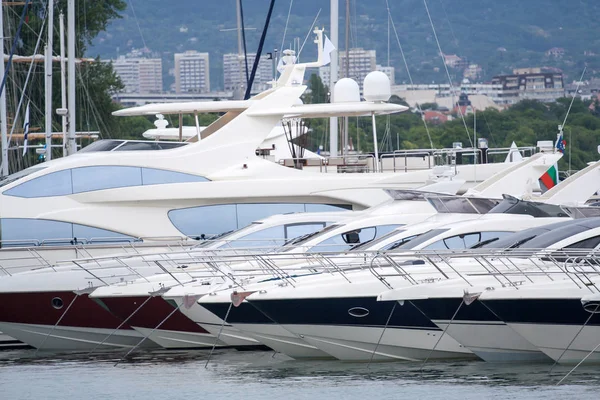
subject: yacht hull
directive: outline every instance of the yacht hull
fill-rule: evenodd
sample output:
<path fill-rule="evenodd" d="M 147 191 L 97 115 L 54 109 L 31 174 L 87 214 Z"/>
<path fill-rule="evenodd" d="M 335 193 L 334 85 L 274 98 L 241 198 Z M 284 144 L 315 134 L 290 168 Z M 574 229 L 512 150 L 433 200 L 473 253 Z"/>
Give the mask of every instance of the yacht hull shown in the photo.
<path fill-rule="evenodd" d="M 209 333 L 203 333 L 179 331 L 160 329 L 155 329 L 132 326 L 142 336 L 162 347 L 166 349 L 205 349 L 212 348 L 213 346 L 222 347 L 227 345 L 220 340 L 216 340 L 216 337 Z"/>
<path fill-rule="evenodd" d="M 239 306 L 245 306 L 247 313 L 230 313 L 228 321 L 240 329 L 248 330 L 248 325 L 252 326 L 252 335 L 262 341 L 257 334 L 270 337 L 283 343 L 293 338 L 306 348 L 306 342 L 334 358 L 351 361 L 370 361 L 376 346 L 377 352 L 375 359 L 408 359 L 441 358 L 469 358 L 474 356 L 469 350 L 463 348 L 450 337 L 445 336 L 439 341 L 442 331 L 413 306 L 395 307 L 390 303 L 377 301 L 376 297 L 348 297 L 346 298 L 317 298 L 252 300 Z M 224 314 L 224 303 L 219 308 L 209 302 L 205 307 L 219 315 Z M 277 349 L 291 356 L 288 349 Z M 279 326 L 278 331 L 273 333 L 273 326 Z M 384 338 L 380 336 L 385 329 Z"/>
<path fill-rule="evenodd" d="M 337 359 L 344 361 L 415 361 L 441 359 L 466 359 L 474 357 L 472 353 L 458 344 L 449 335 L 443 335 L 439 329 L 406 329 L 395 327 L 375 327 L 312 325 L 284 325 L 284 328 L 299 335 L 307 342 L 324 351 Z"/>
<path fill-rule="evenodd" d="M 49 350 L 67 351 L 74 350 L 90 350 L 100 348 L 128 347 L 136 345 L 142 338 L 140 334 L 127 325 L 85 294 L 77 295 L 71 291 L 0 293 L 0 331 L 33 347 Z"/>
<path fill-rule="evenodd" d="M 96 328 L 89 328 L 66 326 L 43 325 L 0 322 L 0 329 L 5 332 L 25 343 L 40 350 L 57 351 L 80 351 L 103 350 L 126 348 L 130 348 L 135 346 L 142 340 L 142 336 L 134 330 L 120 330 Z M 142 343 L 141 347 L 151 348 L 157 346 L 152 343 Z"/>
<path fill-rule="evenodd" d="M 242 332 L 243 335 L 248 336 L 276 351 L 296 359 L 323 359 L 332 358 L 330 355 L 309 344 L 301 338 L 275 322 L 266 314 L 249 302 L 243 302 L 237 307 L 231 306 L 231 303 L 211 303 L 201 303 L 201 305 L 214 315 L 221 319 L 226 319 L 228 324 L 223 327 L 223 332 L 226 332 L 227 325 L 232 325 L 236 332 Z M 221 328 L 214 325 L 212 327 L 218 331 Z"/>
<path fill-rule="evenodd" d="M 102 297 L 98 298 L 112 313 L 128 323 L 144 337 L 167 349 L 189 349 L 211 347 L 215 344 L 216 338 L 180 312 L 177 306 L 160 297 L 136 296 L 126 297 Z M 217 342 L 217 346 L 224 346 L 224 342 Z"/>
<path fill-rule="evenodd" d="M 243 333 L 243 332 L 227 323 L 223 324 L 223 320 L 200 305 L 196 302 L 189 307 L 181 306 L 180 311 L 194 322 L 211 334 L 214 338 L 218 337 L 221 342 L 228 346 L 238 348 L 261 346 L 261 342 Z M 181 305 L 183 300 L 180 298 L 171 298 L 179 305 Z"/>
<path fill-rule="evenodd" d="M 583 326 L 568 325 L 534 324 L 508 323 L 510 327 L 532 342 L 549 357 L 556 362 L 562 364 L 575 364 L 580 362 L 585 358 L 584 363 L 593 364 L 600 364 L 600 326 Z"/>
<path fill-rule="evenodd" d="M 482 301 L 500 317 L 505 321 L 508 326 L 556 362 L 567 364 L 578 363 L 586 358 L 585 363 L 600 363 L 600 315 L 587 312 L 583 307 L 580 299 L 540 298 L 538 299 L 483 299 Z"/>
<path fill-rule="evenodd" d="M 434 298 L 410 301 L 411 303 L 421 311 L 441 329 L 463 346 L 471 351 L 483 360 L 490 362 L 547 362 L 552 361 L 535 346 L 509 327 L 481 303 L 477 300 L 469 304 L 465 304 L 462 298 L 447 297 L 449 298 Z"/>

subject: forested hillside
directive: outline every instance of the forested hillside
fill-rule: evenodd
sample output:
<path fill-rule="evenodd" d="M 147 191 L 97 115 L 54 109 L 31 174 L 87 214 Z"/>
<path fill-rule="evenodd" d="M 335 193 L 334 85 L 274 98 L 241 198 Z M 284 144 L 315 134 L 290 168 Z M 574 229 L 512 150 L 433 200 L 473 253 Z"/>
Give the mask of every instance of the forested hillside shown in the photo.
<path fill-rule="evenodd" d="M 556 0 L 426 0 L 444 53 L 458 55 L 482 66 L 484 80 L 496 74 L 509 72 L 516 67 L 539 66 L 556 67 L 564 70 L 567 81 L 578 79 L 585 63 L 588 67 L 586 77 L 598 76 L 600 72 L 600 18 L 600 2 L 593 0 L 566 1 Z M 211 56 L 211 79 L 214 87 L 222 86 L 221 57 L 223 53 L 237 51 L 236 31 L 226 29 L 235 28 L 235 0 L 214 1 L 210 0 L 167 1 L 155 0 L 129 0 L 122 19 L 113 21 L 106 31 L 98 36 L 88 50 L 88 55 L 100 55 L 104 58 L 126 53 L 132 49 L 145 47 L 163 57 L 166 87 L 169 81 L 167 69 L 172 68 L 174 52 L 189 50 L 208 51 Z M 423 0 L 389 0 L 390 9 L 414 79 L 419 82 L 447 82 Z M 388 33 L 386 0 L 351 0 L 351 47 L 376 48 L 379 64 L 387 65 Z M 286 48 L 296 36 L 303 42 L 316 15 L 320 12 L 317 22 L 319 26 L 329 27 L 329 0 L 295 0 L 292 5 L 292 12 L 285 41 Z M 244 13 L 247 30 L 248 49 L 255 52 L 270 0 L 245 0 Z M 286 20 L 290 4 L 290 0 L 277 0 L 264 51 L 281 47 Z M 390 46 L 390 64 L 396 67 L 397 82 L 407 81 L 407 75 L 392 31 Z M 340 0 L 340 47 L 343 47 L 345 2 Z M 546 51 L 554 47 L 564 49 L 564 56 L 546 56 Z M 309 40 L 303 54 L 307 57 L 314 55 L 314 49 Z M 455 79 L 461 79 L 459 72 L 450 70 Z"/>

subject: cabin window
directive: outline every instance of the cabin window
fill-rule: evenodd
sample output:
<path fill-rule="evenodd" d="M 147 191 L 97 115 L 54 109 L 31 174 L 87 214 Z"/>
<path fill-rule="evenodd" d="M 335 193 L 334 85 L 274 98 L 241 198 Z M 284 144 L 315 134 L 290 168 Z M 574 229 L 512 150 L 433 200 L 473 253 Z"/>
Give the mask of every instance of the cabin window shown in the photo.
<path fill-rule="evenodd" d="M 313 210 L 318 209 L 322 211 L 342 211 L 350 209 L 348 205 L 323 205 L 319 208 L 313 204 L 295 203 L 253 203 L 251 204 L 235 204 L 200 206 L 169 211 L 168 216 L 175 227 L 184 234 L 190 237 L 199 239 L 206 238 L 229 231 L 240 229 L 256 221 L 273 215 L 297 212 L 306 212 L 308 207 Z"/>
<path fill-rule="evenodd" d="M 106 189 L 148 185 L 164 184 L 188 182 L 205 182 L 210 180 L 204 177 L 185 173 L 158 169 L 123 166 L 90 166 L 55 172 L 27 181 L 4 192 L 6 195 L 29 198 L 59 196 Z"/>
<path fill-rule="evenodd" d="M 119 166 L 93 166 L 87 167 L 76 168 L 72 170 L 73 186 L 73 193 L 77 193 L 123 187 L 138 186 L 142 186 L 141 168 L 137 167 Z"/>
<path fill-rule="evenodd" d="M 29 198 L 38 197 L 60 196 L 72 194 L 72 185 L 71 170 L 64 170 L 51 173 L 28 181 L 5 191 L 4 194 L 12 196 Z"/>
<path fill-rule="evenodd" d="M 142 168 L 142 185 L 168 184 L 173 183 L 198 182 L 205 182 L 209 181 L 207 178 L 200 176 L 184 173 L 164 170 L 149 168 Z"/>
<path fill-rule="evenodd" d="M 0 241 L 1 247 L 44 246 L 55 246 L 77 244 L 100 243 L 132 242 L 141 240 L 131 236 L 103 229 L 77 224 L 59 221 L 36 219 L 12 218 L 4 218 L 0 220 Z"/>

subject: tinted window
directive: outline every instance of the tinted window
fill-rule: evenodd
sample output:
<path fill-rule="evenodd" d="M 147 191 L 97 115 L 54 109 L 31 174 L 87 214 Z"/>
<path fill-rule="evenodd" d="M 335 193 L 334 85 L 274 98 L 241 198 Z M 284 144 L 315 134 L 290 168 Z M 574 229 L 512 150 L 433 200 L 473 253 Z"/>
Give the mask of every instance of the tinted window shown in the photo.
<path fill-rule="evenodd" d="M 173 210 L 168 213 L 169 218 L 175 227 L 185 235 L 193 237 L 207 237 L 221 233 L 226 231 L 237 230 L 238 228 L 236 204 L 230 204 L 228 205 L 222 205 L 206 206 L 183 209 Z"/>
<path fill-rule="evenodd" d="M 68 243 L 73 237 L 72 224 L 64 222 L 45 220 L 26 219 L 14 218 L 3 218 L 0 222 L 0 233 L 3 247 L 13 246 L 34 245 L 40 245 L 47 241 L 52 240 L 56 245 L 59 240 L 63 244 Z"/>
<path fill-rule="evenodd" d="M 100 140 L 92 143 L 78 151 L 78 153 L 90 152 L 109 151 L 115 148 L 124 142 L 123 140 Z"/>
<path fill-rule="evenodd" d="M 289 224 L 284 226 L 285 232 L 285 239 L 291 239 L 295 238 L 316 232 L 324 228 L 328 224 L 324 222 L 320 222 L 318 223 L 303 223 Z"/>
<path fill-rule="evenodd" d="M 167 214 L 174 226 L 185 235 L 195 238 L 209 237 L 224 232 L 240 229 L 256 221 L 273 215 L 294 212 L 304 212 L 306 207 L 305 203 L 261 203 L 257 204 L 237 204 L 202 206 L 183 209 L 172 210 Z M 335 208 L 336 210 L 338 206 L 326 206 Z M 288 238 L 294 238 L 288 234 Z M 342 209 L 346 206 L 339 206 Z"/>
<path fill-rule="evenodd" d="M 142 185 L 166 184 L 171 183 L 194 182 L 204 182 L 209 180 L 203 177 L 189 174 L 171 171 L 157 169 L 147 168 L 142 168 Z"/>
<path fill-rule="evenodd" d="M 273 215 L 290 213 L 295 212 L 305 212 L 304 204 L 283 203 L 283 204 L 274 203 L 272 204 L 238 204 L 237 208 L 238 228 L 246 226 L 255 221 L 260 220 Z"/>
<path fill-rule="evenodd" d="M 463 249 L 470 248 L 476 244 L 483 241 L 504 237 L 511 234 L 513 232 L 477 232 L 457 235 L 440 240 L 423 248 L 429 250 Z"/>
<path fill-rule="evenodd" d="M 138 151 L 157 150 L 161 149 L 156 142 L 149 141 L 147 142 L 127 142 L 118 148 L 113 151 Z"/>
<path fill-rule="evenodd" d="M 596 236 L 578 242 L 568 246 L 565 248 L 582 249 L 593 249 L 597 247 L 600 243 L 600 236 Z"/>
<path fill-rule="evenodd" d="M 30 198 L 66 195 L 97 190 L 146 185 L 162 184 L 188 182 L 205 182 L 209 180 L 201 176 L 165 170 L 125 166 L 90 166 L 55 172 L 23 183 L 3 193 L 7 195 Z"/>
<path fill-rule="evenodd" d="M 102 229 L 76 224 L 58 221 L 33 219 L 9 218 L 0 219 L 0 237 L 2 241 L 2 247 L 28 246 L 41 245 L 68 245 L 73 243 L 76 237 L 77 243 L 126 242 L 136 241 L 137 239 L 133 237 Z"/>
<path fill-rule="evenodd" d="M 395 225 L 385 225 L 370 227 L 348 231 L 325 240 L 310 248 L 307 252 L 342 252 L 348 250 L 353 247 L 360 244 L 367 243 L 390 232 L 401 225 L 393 224 Z"/>
<path fill-rule="evenodd" d="M 449 230 L 450 229 L 434 229 L 422 234 L 406 243 L 401 245 L 396 248 L 398 249 L 411 249 Z"/>
<path fill-rule="evenodd" d="M 116 232 L 103 229 L 86 226 L 85 225 L 73 224 L 73 237 L 80 241 L 84 240 L 88 243 L 100 243 L 123 242 L 128 242 L 139 241 L 136 238 Z"/>
<path fill-rule="evenodd" d="M 4 192 L 5 195 L 30 198 L 35 197 L 59 196 L 72 194 L 72 188 L 71 184 L 72 180 L 71 174 L 71 170 L 65 170 L 48 174 L 23 183 Z"/>
<path fill-rule="evenodd" d="M 282 246 L 285 241 L 284 234 L 284 226 L 276 226 L 254 232 L 245 236 L 232 241 L 221 247 L 244 248 L 266 247 L 271 248 Z"/>
<path fill-rule="evenodd" d="M 90 167 L 76 168 L 72 170 L 73 189 L 73 193 L 78 193 L 113 188 L 133 186 L 140 186 L 142 183 L 141 172 L 141 168 L 137 167 L 119 166 L 94 166 Z"/>
<path fill-rule="evenodd" d="M 353 208 L 349 205 L 341 205 L 321 204 L 305 204 L 305 212 L 330 212 L 345 211 L 349 211 Z"/>
<path fill-rule="evenodd" d="M 0 180 L 0 187 L 6 186 L 7 185 L 21 178 L 29 175 L 33 173 L 44 169 L 48 167 L 44 166 L 34 166 L 28 168 L 9 175 L 3 179 Z"/>

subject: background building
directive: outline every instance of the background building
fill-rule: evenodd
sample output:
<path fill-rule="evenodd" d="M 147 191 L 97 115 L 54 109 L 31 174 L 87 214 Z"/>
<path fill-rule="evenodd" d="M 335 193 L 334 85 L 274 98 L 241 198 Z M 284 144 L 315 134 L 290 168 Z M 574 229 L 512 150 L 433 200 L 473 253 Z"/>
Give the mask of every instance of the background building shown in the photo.
<path fill-rule="evenodd" d="M 147 58 L 141 57 L 134 53 L 131 53 L 126 56 L 120 56 L 115 60 L 111 60 L 115 72 L 119 76 L 125 87 L 123 93 L 135 93 L 140 94 L 159 93 L 163 92 L 162 66 L 162 60 L 159 58 Z"/>
<path fill-rule="evenodd" d="M 224 91 L 235 91 L 240 88 L 245 90 L 246 77 L 245 70 L 245 63 L 243 58 L 236 53 L 223 54 Z M 260 59 L 256 73 L 251 93 L 261 92 L 270 88 L 269 82 L 273 81 L 273 61 L 268 55 L 264 55 Z M 256 56 L 255 52 L 254 54 L 247 54 L 248 64 L 248 75 L 250 75 Z"/>
<path fill-rule="evenodd" d="M 210 92 L 209 53 L 200 53 L 196 51 L 187 51 L 183 53 L 177 53 L 174 55 L 175 67 L 175 85 L 176 93 L 205 93 Z"/>
<path fill-rule="evenodd" d="M 349 77 L 357 81 L 362 92 L 363 81 L 367 74 L 378 69 L 376 62 L 376 50 L 365 50 L 361 48 L 356 48 L 348 50 L 349 56 L 348 74 L 346 74 L 346 51 L 339 51 L 339 78 Z M 330 66 L 319 67 L 319 75 L 324 84 L 330 87 Z M 382 71 L 387 74 L 391 71 Z M 380 67 L 384 69 L 389 67 Z"/>
<path fill-rule="evenodd" d="M 492 78 L 492 84 L 501 85 L 502 89 L 499 95 L 501 104 L 513 104 L 525 99 L 537 100 L 544 102 L 552 102 L 561 97 L 565 97 L 565 91 L 562 73 L 556 72 L 542 72 L 540 68 L 524 68 L 513 70 L 513 74 L 509 75 L 500 75 Z"/>

